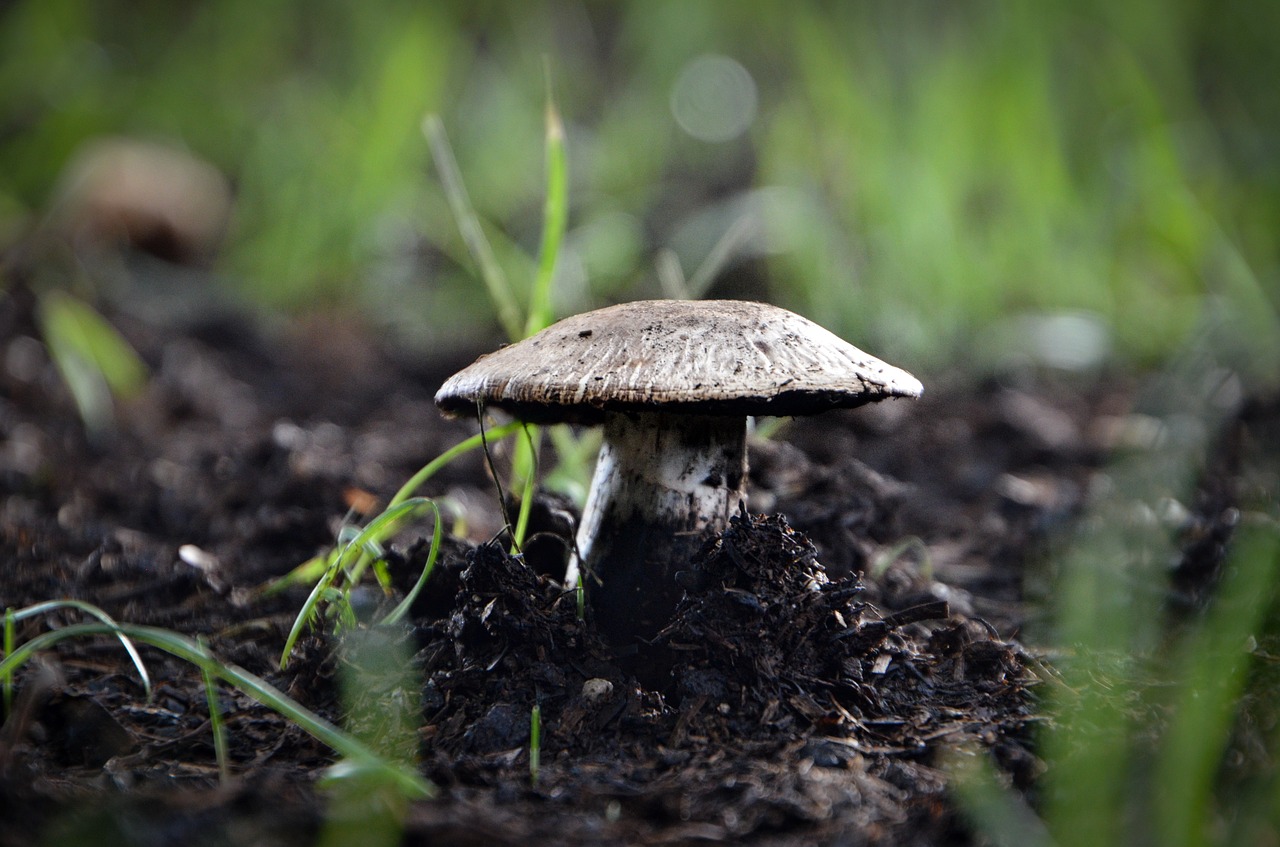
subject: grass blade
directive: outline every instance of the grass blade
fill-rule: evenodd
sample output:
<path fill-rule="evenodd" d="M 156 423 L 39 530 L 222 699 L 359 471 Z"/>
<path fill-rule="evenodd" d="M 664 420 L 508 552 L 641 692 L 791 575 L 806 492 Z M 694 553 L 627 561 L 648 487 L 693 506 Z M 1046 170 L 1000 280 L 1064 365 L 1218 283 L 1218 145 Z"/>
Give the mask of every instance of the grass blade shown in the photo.
<path fill-rule="evenodd" d="M 330 565 L 312 589 L 296 617 L 283 647 L 279 665 L 282 671 L 287 667 L 289 658 L 305 626 L 316 615 L 320 603 L 325 596 L 339 572 L 337 550 L 331 553 Z"/>
<path fill-rule="evenodd" d="M 92 431 L 102 431 L 110 426 L 112 419 L 111 397 L 128 397 L 137 392 L 146 381 L 146 367 L 127 341 L 99 314 L 87 304 L 61 291 L 54 290 L 44 295 L 40 301 L 39 317 L 43 336 L 53 360 L 72 395 L 84 424 Z"/>
<path fill-rule="evenodd" d="M 297 566 L 283 576 L 275 579 L 258 589 L 262 597 L 270 597 L 292 586 L 302 584 L 312 584 L 326 572 L 330 564 L 328 555 L 318 555 Z"/>
<path fill-rule="evenodd" d="M 1240 537 L 1215 601 L 1202 625 L 1190 632 L 1177 665 L 1181 675 L 1174 717 L 1162 745 L 1156 771 L 1156 816 L 1162 844 L 1173 846 L 1208 844 L 1215 777 L 1233 725 L 1250 665 L 1246 641 L 1259 630 L 1272 597 L 1280 567 L 1280 535 L 1273 528 L 1269 533 L 1254 528 Z"/>
<path fill-rule="evenodd" d="M 667 299 L 686 300 L 693 299 L 683 272 L 678 255 L 671 248 L 660 248 L 657 253 L 655 259 L 655 268 L 663 294 Z"/>
<path fill-rule="evenodd" d="M 209 671 L 204 667 L 200 668 L 205 691 L 210 723 L 219 775 L 219 781 L 224 786 L 229 783 L 231 777 L 226 729 L 222 717 L 216 681 Z M 202 638 L 197 641 L 203 649 L 208 650 Z"/>
<path fill-rule="evenodd" d="M 758 224 L 752 215 L 745 215 L 736 219 L 713 246 L 685 286 L 686 297 L 690 299 L 699 299 L 705 295 L 717 277 L 735 257 L 740 250 L 758 231 Z"/>
<path fill-rule="evenodd" d="M 540 768 L 541 738 L 541 713 L 540 706 L 535 704 L 531 709 L 530 732 L 529 763 L 531 784 L 537 786 Z"/>
<path fill-rule="evenodd" d="M 531 289 L 528 318 L 524 330 L 525 337 L 530 336 L 547 327 L 552 321 L 551 293 L 557 259 L 563 242 L 568 216 L 568 166 L 563 123 L 551 92 L 550 75 L 548 70 L 546 117 L 546 154 L 547 186 L 544 204 L 544 218 L 537 272 Z"/>
<path fill-rule="evenodd" d="M 202 645 L 192 639 L 170 631 L 142 625 L 87 623 L 73 625 L 38 636 L 24 643 L 0 662 L 0 676 L 13 671 L 40 651 L 52 648 L 63 641 L 84 637 L 123 634 L 136 641 L 154 647 L 190 663 L 211 676 L 233 686 L 259 703 L 286 718 L 337 753 L 362 767 L 368 767 L 386 775 L 410 797 L 429 797 L 435 794 L 434 786 L 415 771 L 388 763 L 360 741 L 299 704 L 261 678 L 235 665 L 221 661 Z"/>
<path fill-rule="evenodd" d="M 442 519 L 439 509 L 433 501 L 425 500 L 434 511 L 435 519 L 431 543 L 427 560 L 414 586 L 396 607 L 381 623 L 388 624 L 395 624 L 401 621 L 407 614 L 410 608 L 425 585 L 434 569 L 437 559 L 442 539 Z"/>
<path fill-rule="evenodd" d="M 12 624 L 24 619 L 38 616 L 47 612 L 67 608 L 78 610 L 95 618 L 106 626 L 113 628 L 123 648 L 129 656 L 138 673 L 148 701 L 152 693 L 151 680 L 141 657 L 132 641 L 124 634 L 115 620 L 101 608 L 87 602 L 73 599 L 60 599 L 38 603 L 15 612 L 11 611 L 6 617 L 6 656 L 12 651 Z"/>
<path fill-rule="evenodd" d="M 519 422 L 511 422 L 484 431 L 468 438 L 441 454 L 421 469 L 403 485 L 389 503 L 389 508 L 407 499 L 423 484 L 436 473 L 459 456 L 483 446 L 486 440 L 490 442 L 508 437 L 518 431 L 523 425 Z"/>
<path fill-rule="evenodd" d="M 0 655 L 0 661 L 10 655 L 14 649 L 15 637 L 15 614 L 13 608 L 6 608 L 3 638 L 3 651 Z M 0 675 L 0 683 L 3 687 L 3 700 L 4 716 L 7 720 L 12 712 L 13 690 L 12 670 Z"/>
<path fill-rule="evenodd" d="M 524 431 L 526 438 L 518 443 L 520 448 L 515 457 L 512 483 L 521 487 L 520 506 L 512 538 L 512 553 L 518 553 L 522 547 L 527 529 L 536 484 L 538 460 L 541 446 L 541 431 L 539 427 L 526 426 Z"/>
<path fill-rule="evenodd" d="M 317 610 L 340 574 L 346 574 L 349 584 L 357 583 L 369 558 L 369 548 L 380 549 L 382 541 L 399 531 L 405 522 L 419 517 L 427 507 L 435 511 L 437 527 L 440 523 L 438 507 L 423 497 L 397 503 L 383 512 L 341 548 L 331 553 L 330 564 L 310 593 L 295 619 L 285 643 L 280 660 L 281 669 L 286 668 L 293 649 L 307 623 L 314 618 Z"/>
<path fill-rule="evenodd" d="M 350 582 L 354 584 L 360 579 L 370 559 L 383 555 L 383 543 L 401 530 L 408 523 L 420 517 L 429 509 L 434 510 L 438 520 L 439 511 L 433 502 L 426 498 L 412 498 L 390 506 L 367 525 L 342 549 L 338 561 L 338 567 L 347 574 Z"/>
<path fill-rule="evenodd" d="M 1022 796 L 1001 784 L 987 752 L 974 744 L 962 744 L 947 752 L 943 760 L 944 769 L 951 778 L 951 789 L 962 812 L 986 841 L 998 847 L 1050 847 L 1053 843 L 1045 826 Z"/>
<path fill-rule="evenodd" d="M 500 322 L 511 341 L 522 338 L 522 326 L 511 287 L 473 208 L 442 122 L 437 115 L 429 115 L 424 119 L 422 130 L 427 140 L 448 201 L 467 249 L 477 264 Z"/>

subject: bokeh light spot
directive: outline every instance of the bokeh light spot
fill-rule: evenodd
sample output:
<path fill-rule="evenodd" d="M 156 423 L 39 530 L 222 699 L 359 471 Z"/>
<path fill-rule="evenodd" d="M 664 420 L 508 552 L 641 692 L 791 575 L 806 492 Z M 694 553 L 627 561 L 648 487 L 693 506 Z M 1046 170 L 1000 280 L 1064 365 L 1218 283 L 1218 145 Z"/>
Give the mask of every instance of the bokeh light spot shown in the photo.
<path fill-rule="evenodd" d="M 726 142 L 738 137 L 748 129 L 754 120 L 757 109 L 757 92 L 755 82 L 748 70 L 740 62 L 726 56 L 706 54 L 695 58 L 682 68 L 671 90 L 671 111 L 678 125 L 693 137 L 706 142 Z"/>

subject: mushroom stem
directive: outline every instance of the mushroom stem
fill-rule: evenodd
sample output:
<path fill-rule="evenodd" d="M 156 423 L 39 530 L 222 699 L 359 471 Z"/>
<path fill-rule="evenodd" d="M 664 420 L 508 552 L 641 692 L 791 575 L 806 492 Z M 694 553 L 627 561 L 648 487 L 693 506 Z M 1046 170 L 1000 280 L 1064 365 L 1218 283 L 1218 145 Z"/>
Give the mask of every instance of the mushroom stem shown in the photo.
<path fill-rule="evenodd" d="M 605 420 L 603 442 L 577 536 L 578 557 L 570 563 L 566 583 L 576 584 L 579 570 L 598 627 L 618 648 L 633 644 L 636 638 L 650 639 L 667 623 L 682 593 L 674 572 L 685 568 L 706 532 L 722 530 L 746 493 L 746 417 L 647 413 L 610 413 Z"/>

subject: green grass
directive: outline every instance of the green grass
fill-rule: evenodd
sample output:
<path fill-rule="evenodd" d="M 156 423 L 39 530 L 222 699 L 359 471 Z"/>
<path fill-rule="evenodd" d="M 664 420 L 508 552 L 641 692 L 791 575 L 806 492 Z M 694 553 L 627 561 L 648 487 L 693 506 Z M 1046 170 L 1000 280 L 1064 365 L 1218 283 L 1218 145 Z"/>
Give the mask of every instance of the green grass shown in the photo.
<path fill-rule="evenodd" d="M 332 611 L 336 629 L 353 628 L 356 624 L 350 601 L 350 592 L 360 584 L 369 566 L 373 565 L 383 589 L 390 592 L 389 580 L 378 566 L 384 555 L 384 543 L 429 513 L 433 519 L 433 531 L 427 560 L 413 587 L 392 610 L 380 618 L 379 624 L 394 625 L 402 621 L 433 571 L 438 555 L 442 536 L 443 522 L 439 507 L 433 500 L 412 495 L 441 469 L 462 455 L 508 437 L 522 429 L 521 424 L 512 422 L 485 430 L 458 443 L 429 462 L 402 485 L 383 510 L 362 527 L 352 526 L 335 547 L 299 566 L 264 589 L 266 596 L 300 584 L 308 584 L 312 587 L 287 636 L 280 660 L 281 668 L 285 667 L 296 643 L 306 627 L 314 623 L 327 609 Z"/>
<path fill-rule="evenodd" d="M 414 770 L 384 759 L 359 740 L 303 707 L 261 678 L 233 664 L 220 660 L 202 644 L 177 632 L 152 627 L 112 621 L 108 623 L 73 624 L 37 636 L 17 645 L 0 660 L 0 677 L 7 677 L 40 651 L 50 649 L 63 641 L 107 635 L 148 645 L 192 664 L 208 677 L 231 685 L 268 708 L 280 714 L 352 763 L 352 767 L 377 773 L 410 797 L 425 797 L 434 794 L 434 787 Z"/>
<path fill-rule="evenodd" d="M 502 510 L 506 511 L 506 498 L 488 446 L 522 429 L 526 438 L 517 440 L 513 458 L 512 487 L 520 492 L 518 517 L 506 520 L 514 552 L 518 552 L 524 539 L 537 482 L 541 437 L 540 427 L 512 422 L 486 430 L 481 420 L 482 430 L 432 460 L 402 485 L 384 510 L 361 529 L 352 527 L 350 535 L 326 553 L 300 565 L 294 572 L 267 589 L 273 592 L 301 581 L 313 581 L 311 592 L 294 621 L 281 655 L 281 668 L 285 667 L 300 635 L 328 607 L 339 629 L 353 629 L 357 624 L 350 602 L 350 592 L 360 584 L 368 565 L 372 564 L 384 590 L 390 592 L 389 578 L 380 570 L 383 543 L 430 510 L 435 519 L 428 561 L 411 591 L 377 624 L 390 626 L 401 622 L 431 574 L 439 551 L 443 523 L 438 506 L 431 499 L 410 497 L 440 469 L 464 453 L 482 447 L 490 464 Z M 537 269 L 527 289 L 527 316 L 521 320 L 512 286 L 476 216 L 442 122 L 430 115 L 422 125 L 459 231 L 487 289 L 495 312 L 514 342 L 536 333 L 552 323 L 552 286 L 568 213 L 568 164 L 564 141 L 564 130 L 550 92 L 549 70 L 545 138 L 547 176 L 543 232 Z M 574 456 L 577 438 L 561 426 L 558 441 L 566 456 Z"/>
<path fill-rule="evenodd" d="M 536 787 L 539 778 L 541 761 L 541 743 L 542 731 L 541 710 L 539 705 L 534 705 L 531 710 L 530 725 L 529 760 L 530 781 L 532 785 Z"/>
<path fill-rule="evenodd" d="M 286 585 L 311 578 L 315 581 L 286 638 L 279 665 L 284 670 L 302 632 L 325 612 L 331 620 L 335 632 L 354 629 L 360 624 L 351 602 L 351 593 L 360 583 L 371 564 L 385 592 L 391 593 L 390 578 L 381 567 L 384 554 L 383 543 L 427 515 L 433 516 L 432 537 L 427 559 L 413 587 L 391 611 L 373 624 L 391 625 L 401 621 L 432 573 L 439 553 L 443 523 L 439 507 L 428 498 L 414 498 L 392 505 L 376 516 L 364 527 L 355 530 L 351 537 L 321 556 L 304 563 L 291 574 L 267 589 L 273 593 Z"/>
<path fill-rule="evenodd" d="M 210 730 L 213 737 L 215 754 L 219 775 L 219 781 L 226 786 L 232 778 L 227 730 L 223 720 L 217 680 L 211 670 L 201 667 L 201 674 L 206 696 L 206 704 L 209 716 Z M 208 650 L 202 639 L 197 639 L 197 644 Z"/>
<path fill-rule="evenodd" d="M 1239 484 L 1238 525 L 1221 572 L 1203 609 L 1179 609 L 1170 566 L 1181 559 L 1180 524 L 1161 518 L 1162 504 L 1193 503 L 1198 479 L 1219 440 L 1230 441 L 1235 423 L 1216 399 L 1222 377 L 1211 351 L 1202 347 L 1179 358 L 1138 397 L 1138 409 L 1159 421 L 1163 436 L 1142 447 L 1121 450 L 1097 476 L 1098 490 L 1072 529 L 1050 554 L 1043 603 L 1053 618 L 1022 635 L 1029 645 L 1047 655 L 1039 691 L 1042 716 L 1037 751 L 1048 766 L 1036 789 L 1034 807 L 1001 787 L 994 768 L 972 750 L 952 759 L 957 794 L 975 826 L 999 844 L 1116 845 L 1141 844 L 1197 845 L 1257 843 L 1263 832 L 1277 833 L 1273 801 L 1280 789 L 1280 773 L 1274 768 L 1280 745 L 1272 708 L 1280 682 L 1273 671 L 1280 592 L 1280 501 L 1265 468 L 1245 469 L 1253 484 Z M 1254 452 L 1248 462 L 1275 462 Z"/>
<path fill-rule="evenodd" d="M 42 336 L 52 359 L 70 392 L 86 429 L 93 435 L 99 435 L 114 426 L 115 416 L 114 400 L 134 396 L 145 384 L 148 375 L 146 367 L 137 354 L 110 324 L 90 306 L 59 288 L 43 292 L 38 313 Z"/>
<path fill-rule="evenodd" d="M 1280 738 L 1273 725 L 1254 737 L 1267 748 L 1245 779 L 1227 779 L 1228 761 L 1240 751 L 1239 731 L 1257 720 L 1251 711 L 1274 715 L 1275 678 L 1266 670 L 1277 635 L 1267 619 L 1280 599 L 1280 524 L 1275 517 L 1253 516 L 1242 530 L 1216 595 L 1205 612 L 1173 635 L 1152 602 L 1146 604 L 1150 618 L 1114 613 L 1115 598 L 1134 597 L 1113 584 L 1125 575 L 1112 568 L 1108 587 L 1093 585 L 1091 593 L 1111 595 L 1112 602 L 1095 602 L 1094 633 L 1076 633 L 1069 652 L 1061 651 L 1045 681 L 1047 722 L 1041 749 L 1049 767 L 1039 786 L 1040 806 L 1035 809 L 1005 787 L 984 753 L 974 749 L 957 750 L 947 760 L 957 798 L 974 828 L 998 845 L 1124 845 L 1148 843 L 1192 847 L 1265 843 L 1277 830 L 1275 798 L 1280 795 L 1280 776 L 1274 765 Z M 1064 579 L 1076 591 L 1098 574 L 1074 574 Z M 1114 565 L 1103 547 L 1089 546 L 1089 552 Z"/>
<path fill-rule="evenodd" d="M 337 646 L 343 707 L 346 719 L 344 728 L 378 755 L 380 759 L 410 773 L 417 770 L 422 714 L 422 676 L 413 659 L 411 628 L 406 625 L 383 625 L 347 634 Z M 411 800 L 418 799 L 387 778 L 388 772 L 348 759 L 337 769 L 332 769 L 321 785 L 330 799 L 319 844 L 346 845 L 356 843 L 374 845 L 396 845 L 402 842 L 403 821 Z"/>
<path fill-rule="evenodd" d="M 226 278 L 264 304 L 300 308 L 319 303 L 360 305 L 416 340 L 467 339 L 497 319 L 509 340 L 550 318 L 611 300 L 659 294 L 673 267 L 712 267 L 732 279 L 746 262 L 765 275 L 763 293 L 884 354 L 925 368 L 944 362 L 1010 315 L 1081 309 L 1100 316 L 1113 336 L 1115 354 L 1140 363 L 1155 363 L 1184 343 L 1211 302 L 1258 329 L 1274 353 L 1280 241 L 1280 167 L 1265 153 L 1280 124 L 1270 93 L 1267 33 L 1280 22 L 1272 4 L 1173 2 L 999 4 L 972 2 L 940 12 L 927 4 L 851 4 L 835 10 L 815 5 L 626 3 L 547 16 L 520 8 L 449 3 L 405 6 L 388 15 L 334 3 L 256 5 L 239 0 L 126 14 L 112 2 L 24 0 L 0 18 L 0 240 L 49 208 L 65 161 L 85 141 L 105 132 L 144 135 L 185 144 L 229 173 L 238 187 L 236 224 L 221 261 Z M 718 144 L 695 141 L 677 127 L 668 104 L 671 84 L 690 60 L 708 50 L 733 56 L 752 74 L 759 93 L 758 117 L 745 136 Z M 419 127 L 425 113 L 449 127 L 475 220 L 458 236 L 450 194 L 430 179 Z M 493 269 L 539 281 L 488 297 L 476 288 L 468 250 L 476 231 L 493 242 L 480 277 L 490 283 Z M 572 177 L 558 168 L 553 146 L 533 145 L 550 76 L 563 145 L 579 158 Z M 564 235 L 554 291 L 548 242 Z M 753 222 L 741 242 L 731 236 L 746 209 Z"/>
<path fill-rule="evenodd" d="M 18 649 L 16 638 L 16 625 L 23 620 L 34 619 L 58 610 L 74 610 L 93 618 L 103 625 L 112 629 L 137 671 L 146 696 L 151 698 L 152 688 L 150 676 L 132 640 L 122 632 L 114 619 L 103 610 L 87 602 L 71 599 L 61 599 L 42 602 L 20 609 L 6 608 L 4 620 L 3 652 L 0 658 L 11 657 Z M 13 673 L 17 665 L 6 664 L 4 670 L 0 672 L 0 684 L 3 688 L 3 705 L 6 718 L 11 712 L 13 700 Z"/>

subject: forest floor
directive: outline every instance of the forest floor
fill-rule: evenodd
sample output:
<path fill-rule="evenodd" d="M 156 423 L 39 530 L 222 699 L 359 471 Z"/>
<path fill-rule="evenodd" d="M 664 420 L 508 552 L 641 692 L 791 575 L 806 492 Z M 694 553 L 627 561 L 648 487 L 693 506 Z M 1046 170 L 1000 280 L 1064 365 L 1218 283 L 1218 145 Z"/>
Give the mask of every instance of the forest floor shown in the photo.
<path fill-rule="evenodd" d="M 1003 780 L 1032 796 L 1044 766 L 1035 746 L 1050 669 L 1036 651 L 1049 632 L 1044 587 L 1052 582 L 1052 551 L 1085 513 L 1116 446 L 1143 421 L 1134 411 L 1135 380 L 1112 374 L 1070 378 L 1030 370 L 977 383 L 959 374 L 926 379 L 926 396 L 787 422 L 767 440 L 752 440 L 749 509 L 690 562 L 687 595 L 648 655 L 662 671 L 634 674 L 634 661 L 613 655 L 554 577 L 565 545 L 552 543 L 509 557 L 492 477 L 478 451 L 447 466 L 423 492 L 462 504 L 469 538 L 446 536 L 437 570 L 403 631 L 304 636 L 285 671 L 278 659 L 307 587 L 266 595 L 261 588 L 332 545 L 345 518 L 389 497 L 423 464 L 475 431 L 475 422 L 442 419 L 431 399 L 441 381 L 480 350 L 424 358 L 388 348 L 340 315 L 267 328 L 232 309 L 158 321 L 123 308 L 110 316 L 152 369 L 147 389 L 120 407 L 116 427 L 89 438 L 38 336 L 30 293 L 15 285 L 0 300 L 0 606 L 16 609 L 60 597 L 91 602 L 118 619 L 200 637 L 216 655 L 264 678 L 328 720 L 375 739 L 381 725 L 407 719 L 421 772 L 437 786 L 437 797 L 412 803 L 403 819 L 405 843 L 532 843 L 970 844 L 973 835 L 951 788 L 954 758 L 988 752 Z M 197 668 L 143 647 L 156 688 L 149 700 L 119 643 L 106 638 L 64 642 L 17 673 L 15 706 L 0 735 L 0 843 L 309 844 L 325 827 L 362 826 L 359 814 L 317 785 L 335 756 L 299 728 L 230 687 L 220 690 L 232 777 L 220 782 L 203 679 Z M 1238 485 L 1239 439 L 1216 439 L 1174 528 L 1189 593 L 1210 579 L 1221 559 Z M 386 556 L 399 591 L 412 584 L 426 557 L 430 523 L 401 535 Z M 534 532 L 569 536 L 573 508 L 544 495 L 534 509 Z M 384 654 L 356 649 L 375 636 L 410 660 L 389 677 L 365 666 Z M 82 619 L 63 609 L 18 626 L 17 642 Z M 541 761 L 536 782 L 530 778 L 530 714 L 541 710 Z M 344 673 L 364 681 L 342 696 Z M 1262 418 L 1273 434 L 1278 416 L 1273 406 Z M 388 601 L 371 589 L 370 607 Z"/>

